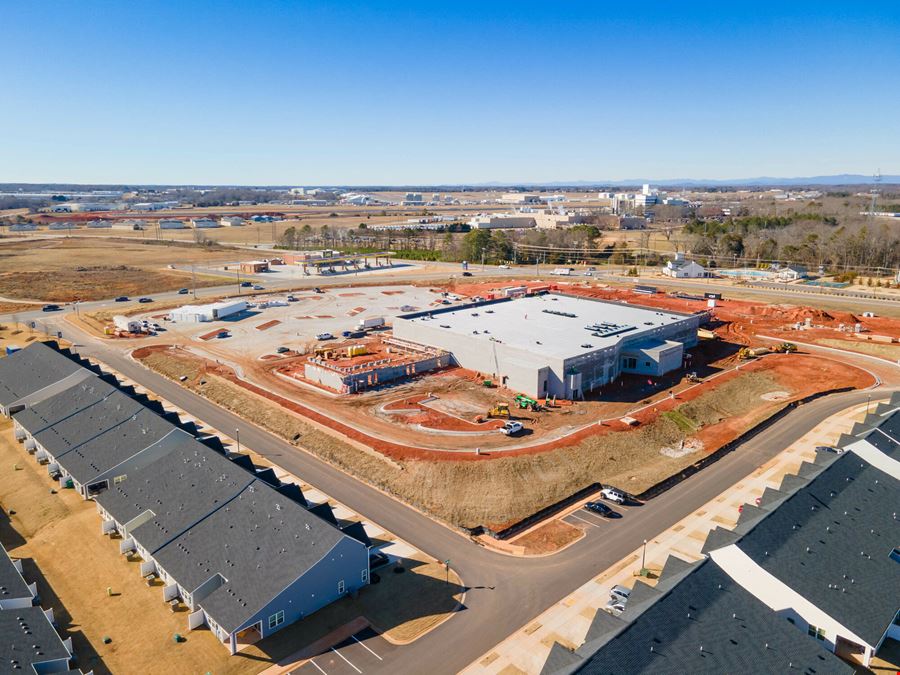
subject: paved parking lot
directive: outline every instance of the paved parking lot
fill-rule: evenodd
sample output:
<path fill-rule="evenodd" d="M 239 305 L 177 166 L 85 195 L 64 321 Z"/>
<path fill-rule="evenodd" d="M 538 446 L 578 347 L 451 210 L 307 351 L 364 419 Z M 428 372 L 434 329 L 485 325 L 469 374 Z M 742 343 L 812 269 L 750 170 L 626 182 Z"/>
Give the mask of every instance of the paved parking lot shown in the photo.
<path fill-rule="evenodd" d="M 366 628 L 340 643 L 333 645 L 298 668 L 290 671 L 290 675 L 357 675 L 369 671 L 386 669 L 390 654 L 398 648 L 388 642 L 371 628 Z"/>
<path fill-rule="evenodd" d="M 629 511 L 641 507 L 637 504 L 627 505 L 618 505 L 611 503 L 607 503 L 614 511 L 620 514 L 621 518 L 607 518 L 582 507 L 561 518 L 564 522 L 584 530 L 587 537 L 602 531 L 607 528 L 620 527 L 627 524 Z"/>

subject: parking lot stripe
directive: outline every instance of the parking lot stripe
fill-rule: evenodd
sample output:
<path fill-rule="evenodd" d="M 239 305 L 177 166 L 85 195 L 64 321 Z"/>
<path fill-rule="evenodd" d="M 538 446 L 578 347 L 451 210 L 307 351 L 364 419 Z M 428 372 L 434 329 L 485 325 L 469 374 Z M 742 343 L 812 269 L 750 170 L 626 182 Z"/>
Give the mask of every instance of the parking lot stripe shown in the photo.
<path fill-rule="evenodd" d="M 362 673 L 363 672 L 359 669 L 350 661 L 338 651 L 333 647 L 329 648 L 337 655 L 342 659 L 349 665 L 358 673 Z"/>
<path fill-rule="evenodd" d="M 569 514 L 573 517 L 577 519 L 594 527 L 598 527 L 599 529 L 599 524 L 586 520 L 574 514 Z"/>
<path fill-rule="evenodd" d="M 359 644 L 377 658 L 381 661 L 384 660 L 380 656 L 371 649 L 361 641 L 354 635 L 350 636 Z"/>
<path fill-rule="evenodd" d="M 321 673 L 324 675 L 327 675 L 326 671 L 325 671 L 312 659 L 310 659 L 310 663 Z"/>

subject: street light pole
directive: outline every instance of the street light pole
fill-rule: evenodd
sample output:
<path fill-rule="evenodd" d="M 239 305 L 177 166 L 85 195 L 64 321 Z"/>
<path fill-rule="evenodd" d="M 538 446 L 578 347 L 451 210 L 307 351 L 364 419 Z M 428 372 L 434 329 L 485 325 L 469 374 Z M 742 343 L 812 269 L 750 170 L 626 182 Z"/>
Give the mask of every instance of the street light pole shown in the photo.
<path fill-rule="evenodd" d="M 240 437 L 240 432 L 239 427 L 235 429 L 236 434 L 237 452 L 239 453 L 241 452 Z"/>
<path fill-rule="evenodd" d="M 643 540 L 642 557 L 642 563 L 641 568 L 642 572 L 646 569 L 645 560 L 646 552 L 647 540 L 645 539 Z"/>

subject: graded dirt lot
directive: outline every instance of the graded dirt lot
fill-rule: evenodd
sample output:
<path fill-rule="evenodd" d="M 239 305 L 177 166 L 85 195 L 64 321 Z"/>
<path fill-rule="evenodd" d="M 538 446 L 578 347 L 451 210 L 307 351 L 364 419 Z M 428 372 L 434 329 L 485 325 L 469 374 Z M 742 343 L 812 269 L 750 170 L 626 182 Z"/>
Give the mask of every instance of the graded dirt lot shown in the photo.
<path fill-rule="evenodd" d="M 252 252 L 188 245 L 178 246 L 92 238 L 59 238 L 50 239 L 18 240 L 0 242 L 0 297 L 58 302 L 101 299 L 121 295 L 138 295 L 174 290 L 192 283 L 190 272 L 166 269 L 169 264 L 206 264 L 252 258 Z M 196 275 L 197 286 L 222 285 L 224 278 L 210 275 Z"/>
<path fill-rule="evenodd" d="M 207 362 L 187 352 L 160 347 L 135 350 L 134 357 L 172 379 L 186 377 L 185 385 L 297 445 L 335 464 L 451 524 L 467 527 L 486 525 L 498 530 L 595 482 L 614 484 L 636 495 L 694 463 L 796 399 L 833 388 L 836 381 L 842 386 L 865 387 L 874 381 L 869 374 L 833 360 L 803 355 L 771 355 L 720 375 L 714 387 L 695 387 L 635 414 L 641 426 L 630 430 L 623 424 L 588 425 L 563 439 L 502 453 L 463 451 L 431 451 L 385 441 L 237 378 L 228 368 Z"/>

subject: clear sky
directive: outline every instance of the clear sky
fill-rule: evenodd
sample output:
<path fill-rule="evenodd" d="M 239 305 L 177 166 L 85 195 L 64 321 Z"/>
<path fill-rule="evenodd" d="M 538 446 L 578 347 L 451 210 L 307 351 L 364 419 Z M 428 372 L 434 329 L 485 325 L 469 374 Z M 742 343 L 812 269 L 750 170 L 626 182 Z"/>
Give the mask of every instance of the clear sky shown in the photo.
<path fill-rule="evenodd" d="M 272 2 L 260 1 L 46 2 L 0 1 L 0 182 L 315 184 L 415 184 L 656 178 L 726 178 L 854 173 L 900 173 L 900 2 L 566 2 Z"/>

